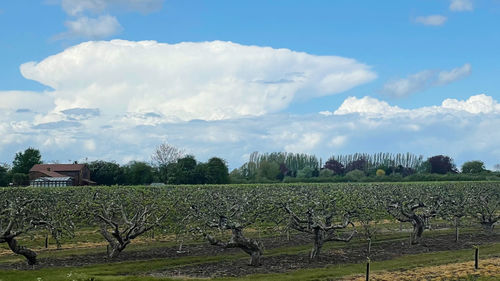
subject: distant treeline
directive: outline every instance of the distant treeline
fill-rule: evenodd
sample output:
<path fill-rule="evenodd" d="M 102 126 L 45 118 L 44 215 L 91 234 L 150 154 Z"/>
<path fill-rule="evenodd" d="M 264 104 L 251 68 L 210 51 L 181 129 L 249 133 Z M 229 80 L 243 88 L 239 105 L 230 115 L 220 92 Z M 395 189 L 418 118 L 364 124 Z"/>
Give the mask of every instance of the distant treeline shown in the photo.
<path fill-rule="evenodd" d="M 227 164 L 224 160 L 214 157 L 205 162 L 197 162 L 194 156 L 178 154 L 177 158 L 155 163 L 150 163 L 138 161 L 132 161 L 125 165 L 120 165 L 114 162 L 105 161 L 99 160 L 87 163 L 83 163 L 89 167 L 91 180 L 100 185 L 145 185 L 153 183 L 178 184 L 225 184 L 230 182 Z M 42 164 L 42 158 L 39 149 L 29 148 L 22 152 L 17 153 L 12 166 L 4 165 L 0 165 L 0 186 L 7 186 L 12 185 L 16 186 L 29 185 L 29 170 L 36 164 Z"/>
<path fill-rule="evenodd" d="M 461 172 L 456 167 L 452 158 L 442 155 L 431 156 L 425 160 L 423 156 L 410 153 L 377 153 L 373 154 L 359 153 L 344 155 L 333 155 L 324 163 L 314 155 L 280 152 L 260 154 L 255 152 L 250 155 L 249 161 L 239 168 L 232 171 L 230 175 L 231 181 L 235 183 L 272 182 L 280 181 L 287 182 L 342 182 L 403 181 L 434 181 L 465 180 L 500 180 L 500 172 L 493 172 L 485 169 L 483 161 L 470 161 L 463 164 Z"/>
<path fill-rule="evenodd" d="M 497 171 L 486 170 L 483 161 L 471 161 L 464 163 L 459 171 L 450 157 L 443 155 L 432 156 L 424 160 L 423 156 L 410 153 L 377 153 L 373 154 L 359 153 L 344 155 L 333 155 L 325 162 L 314 155 L 284 152 L 262 153 L 254 152 L 249 156 L 249 160 L 239 168 L 229 173 L 227 164 L 223 159 L 214 157 L 206 162 L 198 162 L 192 155 L 184 155 L 183 151 L 167 144 L 161 144 L 154 152 L 151 163 L 136 161 L 132 161 L 125 165 L 120 165 L 114 162 L 99 160 L 87 163 L 90 170 L 91 180 L 101 185 L 141 185 L 154 183 L 175 184 L 215 184 L 238 183 L 299 182 L 375 182 L 398 181 L 435 181 L 500 180 L 500 165 L 496 165 Z M 29 185 L 28 174 L 33 165 L 42 163 L 40 151 L 33 148 L 29 148 L 22 152 L 17 153 L 11 166 L 7 165 L 0 165 L 0 186 L 17 185 Z"/>

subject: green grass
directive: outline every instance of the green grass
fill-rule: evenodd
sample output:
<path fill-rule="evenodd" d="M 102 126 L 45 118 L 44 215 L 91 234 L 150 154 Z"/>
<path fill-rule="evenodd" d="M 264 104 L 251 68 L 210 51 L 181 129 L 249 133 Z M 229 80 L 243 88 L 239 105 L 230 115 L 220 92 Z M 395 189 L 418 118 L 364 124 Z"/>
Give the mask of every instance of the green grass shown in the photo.
<path fill-rule="evenodd" d="M 374 271 L 386 270 L 390 271 L 403 270 L 407 270 L 418 267 L 424 267 L 473 260 L 473 249 L 465 249 L 454 251 L 445 251 L 430 253 L 411 255 L 404 256 L 389 260 L 376 262 L 371 262 L 371 270 Z M 332 280 L 346 276 L 356 274 L 361 274 L 365 272 L 365 263 L 361 264 L 354 264 L 336 265 L 324 268 L 304 269 L 282 274 L 267 274 L 251 275 L 241 278 L 227 278 L 213 279 L 217 280 L 231 281 L 235 280 L 241 281 L 250 280 L 258 280 L 279 281 L 283 280 L 298 281 L 321 281 Z M 495 243 L 481 246 L 481 258 L 496 257 L 500 257 L 500 243 Z"/>
<path fill-rule="evenodd" d="M 137 262 L 129 262 L 105 264 L 75 268 L 50 268 L 26 271 L 0 270 L 0 280 L 4 281 L 17 280 L 45 280 L 64 281 L 75 280 L 88 280 L 92 277 L 96 280 L 179 280 L 179 278 L 155 278 L 147 276 L 141 276 L 142 273 L 169 267 L 192 265 L 201 263 L 230 260 L 237 258 L 246 258 L 245 254 L 237 255 L 206 257 L 191 257 L 172 259 L 162 259 Z M 378 262 L 371 262 L 372 271 L 385 270 L 406 270 L 414 268 L 467 261 L 473 258 L 473 249 L 457 250 L 411 255 Z M 275 281 L 286 280 L 300 280 L 323 281 L 330 280 L 344 276 L 364 273 L 365 264 L 346 264 L 344 265 L 336 265 L 324 268 L 305 269 L 281 274 L 265 274 L 251 275 L 241 278 L 223 278 L 213 279 L 226 281 L 263 280 Z M 483 258 L 500 256 L 500 243 L 495 243 L 482 246 L 480 251 Z"/>
<path fill-rule="evenodd" d="M 47 268 L 36 270 L 21 271 L 11 270 L 0 270 L 0 281 L 15 280 L 47 280 L 91 280 L 90 277 L 97 278 L 93 280 L 173 280 L 168 278 L 156 278 L 140 275 L 145 273 L 180 266 L 194 265 L 204 263 L 229 261 L 237 259 L 248 259 L 247 255 L 241 252 L 233 254 L 222 254 L 214 256 L 194 256 L 126 262 L 116 262 L 82 267 L 54 268 Z M 437 265 L 468 260 L 472 257 L 472 250 L 460 250 L 458 251 L 448 251 L 406 256 L 390 260 L 372 263 L 372 270 L 387 270 L 408 269 L 413 267 Z M 365 264 L 347 264 L 331 266 L 327 268 L 305 269 L 283 274 L 272 274 L 254 275 L 242 278 L 223 279 L 227 280 L 325 280 L 353 274 L 362 273 L 364 269 Z M 100 248 L 80 249 L 71 249 L 56 251 L 45 251 L 41 253 L 40 257 L 55 255 L 61 257 L 101 252 L 104 254 L 104 249 Z M 305 253 L 310 250 L 311 244 L 289 247 L 283 247 L 266 250 L 264 255 L 269 256 Z M 408 233 L 397 232 L 380 235 L 373 245 L 389 241 L 405 241 L 408 237 Z M 161 246 L 174 246 L 175 242 L 157 242 L 150 244 L 131 245 L 126 251 L 138 251 Z M 495 243 L 490 246 L 482 246 L 481 257 L 487 257 L 500 253 L 500 243 Z M 424 235 L 428 236 L 451 234 L 453 229 L 427 231 Z M 345 247 L 345 243 L 327 243 L 324 248 L 325 250 Z M 21 257 L 9 255 L 9 259 L 3 256 L 0 262 L 22 261 Z M 349 246 L 363 246 L 366 242 L 358 238 L 350 242 Z M 472 228 L 461 233 L 474 232 Z"/>

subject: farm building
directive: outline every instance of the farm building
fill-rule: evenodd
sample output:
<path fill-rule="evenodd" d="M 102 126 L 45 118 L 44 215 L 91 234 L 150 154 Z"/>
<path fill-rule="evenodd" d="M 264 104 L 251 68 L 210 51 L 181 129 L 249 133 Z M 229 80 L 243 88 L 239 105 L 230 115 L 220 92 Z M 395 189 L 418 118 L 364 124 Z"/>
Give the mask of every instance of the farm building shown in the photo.
<path fill-rule="evenodd" d="M 35 186 L 71 186 L 92 185 L 96 183 L 90 180 L 90 171 L 86 164 L 37 164 L 32 167 L 29 172 L 30 185 Z"/>

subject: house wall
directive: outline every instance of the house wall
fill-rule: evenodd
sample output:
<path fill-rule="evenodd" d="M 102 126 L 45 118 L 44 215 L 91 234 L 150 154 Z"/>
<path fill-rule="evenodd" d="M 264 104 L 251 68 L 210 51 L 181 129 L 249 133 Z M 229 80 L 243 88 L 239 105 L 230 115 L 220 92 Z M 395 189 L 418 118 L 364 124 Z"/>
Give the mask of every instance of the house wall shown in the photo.
<path fill-rule="evenodd" d="M 80 172 L 81 171 L 57 171 L 57 173 L 68 176 L 73 178 L 73 185 L 82 185 L 81 181 Z"/>
<path fill-rule="evenodd" d="M 30 181 L 33 180 L 37 179 L 41 177 L 45 177 L 46 175 L 40 172 L 34 171 L 36 172 L 29 172 L 29 179 Z"/>

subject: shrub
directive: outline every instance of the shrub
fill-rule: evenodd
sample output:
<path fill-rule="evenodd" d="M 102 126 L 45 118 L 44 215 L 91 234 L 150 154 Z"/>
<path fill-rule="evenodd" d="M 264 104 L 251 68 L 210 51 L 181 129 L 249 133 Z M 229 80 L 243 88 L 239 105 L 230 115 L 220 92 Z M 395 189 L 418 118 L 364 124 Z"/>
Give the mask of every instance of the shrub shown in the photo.
<path fill-rule="evenodd" d="M 359 170 L 356 169 L 356 170 L 351 171 L 346 174 L 345 178 L 349 181 L 362 181 L 365 176 L 365 174 L 363 171 Z"/>

